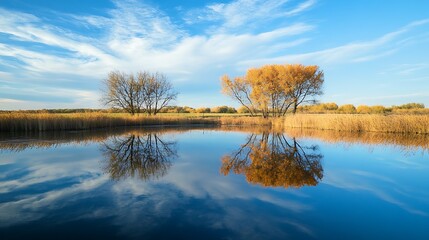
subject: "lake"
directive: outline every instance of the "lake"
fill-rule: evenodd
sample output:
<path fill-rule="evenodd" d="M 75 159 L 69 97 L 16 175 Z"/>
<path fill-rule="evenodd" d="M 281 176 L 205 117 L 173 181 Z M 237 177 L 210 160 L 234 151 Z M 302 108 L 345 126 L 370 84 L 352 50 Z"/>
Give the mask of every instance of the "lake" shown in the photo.
<path fill-rule="evenodd" d="M 156 128 L 44 133 L 25 135 L 0 135 L 0 239 L 241 239 L 429 239 L 429 137 L 422 135 L 357 134 L 323 131 L 288 130 L 281 132 L 257 127 L 245 128 Z"/>

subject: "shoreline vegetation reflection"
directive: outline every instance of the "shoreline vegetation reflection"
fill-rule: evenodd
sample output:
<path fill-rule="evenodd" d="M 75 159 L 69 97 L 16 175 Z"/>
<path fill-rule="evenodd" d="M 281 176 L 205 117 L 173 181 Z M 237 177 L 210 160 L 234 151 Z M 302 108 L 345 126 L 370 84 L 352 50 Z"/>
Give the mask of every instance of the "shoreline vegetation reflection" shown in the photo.
<path fill-rule="evenodd" d="M 294 138 L 288 139 L 287 135 L 283 133 L 265 131 L 260 134 L 250 134 L 247 139 L 246 143 L 242 145 L 239 149 L 230 155 L 222 156 L 222 164 L 220 172 L 224 175 L 228 175 L 232 172 L 245 175 L 247 183 L 256 184 L 266 187 L 282 187 L 286 188 L 293 187 L 297 188 L 305 186 L 316 186 L 323 177 L 323 168 L 321 162 L 323 155 L 319 153 L 317 145 L 307 146 L 303 146 Z"/>
<path fill-rule="evenodd" d="M 274 127 L 264 126 L 254 126 L 250 127 L 236 126 L 230 126 L 220 127 L 203 125 L 201 126 L 163 127 L 139 128 L 120 128 L 108 130 L 60 131 L 53 132 L 23 133 L 18 134 L 14 133 L 5 134 L 5 133 L 0 134 L 0 151 L 22 151 L 30 148 L 49 148 L 67 144 L 86 144 L 94 142 L 101 143 L 106 141 L 111 138 L 128 136 L 134 133 L 138 135 L 146 133 L 168 134 L 181 133 L 194 130 L 221 131 L 232 132 L 240 132 L 252 134 L 260 134 L 264 132 L 283 132 L 288 136 L 299 140 L 305 138 L 314 139 L 333 144 L 362 144 L 370 146 L 377 145 L 389 145 L 403 151 L 411 151 L 418 150 L 429 151 L 429 135 L 425 134 L 418 135 L 414 134 L 385 133 L 367 132 L 354 132 L 327 130 L 301 129 L 291 128 L 282 128 L 278 129 Z"/>

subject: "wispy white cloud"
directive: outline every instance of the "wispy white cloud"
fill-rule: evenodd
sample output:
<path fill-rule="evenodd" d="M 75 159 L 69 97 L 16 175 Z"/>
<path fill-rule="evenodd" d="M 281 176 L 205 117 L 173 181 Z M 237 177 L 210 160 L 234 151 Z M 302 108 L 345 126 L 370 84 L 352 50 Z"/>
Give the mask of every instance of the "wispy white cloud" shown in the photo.
<path fill-rule="evenodd" d="M 12 74 L 8 72 L 6 72 L 0 71 L 0 78 L 7 78 L 12 76 Z"/>
<path fill-rule="evenodd" d="M 429 68 L 429 63 L 425 62 L 421 62 L 417 63 L 409 64 L 404 64 L 396 65 L 386 71 L 390 72 L 394 72 L 400 75 L 407 76 L 417 72 L 424 72 L 426 73 Z M 384 74 L 387 72 L 385 71 L 386 72 L 381 72 Z"/>
<path fill-rule="evenodd" d="M 188 12 L 184 20 L 189 24 L 192 24 L 200 22 L 216 22 L 215 26 L 209 29 L 210 31 L 217 32 L 239 31 L 243 29 L 248 29 L 256 23 L 266 22 L 270 20 L 296 15 L 312 7 L 316 2 L 316 0 L 308 0 L 295 5 L 288 0 L 240 0 L 239 0 L 228 3 L 216 3 L 208 5 L 201 9 L 195 9 Z"/>
<path fill-rule="evenodd" d="M 12 110 L 34 108 L 38 109 L 47 108 L 55 108 L 55 104 L 65 104 L 75 108 L 89 108 L 93 105 L 92 103 L 99 101 L 100 97 L 99 93 L 88 90 L 84 90 L 62 87 L 48 87 L 41 85 L 36 85 L 32 84 L 25 88 L 13 83 L 1 84 L 0 89 L 3 98 L 0 98 L 0 108 L 6 110 Z"/>
<path fill-rule="evenodd" d="M 399 49 L 391 49 L 380 53 L 372 54 L 366 56 L 358 57 L 352 60 L 352 62 L 365 62 L 370 61 L 381 58 L 394 54 Z"/>
<path fill-rule="evenodd" d="M 109 14 L 111 18 L 112 27 L 110 25 L 109 36 L 111 44 L 125 43 L 132 44 L 133 41 L 139 41 L 153 47 L 164 47 L 175 42 L 187 33 L 171 22 L 170 18 L 161 11 L 149 5 L 133 0 L 122 1 L 116 0 L 114 2 L 117 8 L 110 10 Z M 111 45 L 113 50 L 120 49 L 113 45 Z"/>
<path fill-rule="evenodd" d="M 82 26 L 89 29 L 92 28 L 97 28 L 101 29 L 109 26 L 112 25 L 112 19 L 108 18 L 108 17 L 92 15 L 84 15 L 68 14 L 64 14 L 64 20 L 71 23 L 72 24 Z"/>
<path fill-rule="evenodd" d="M 298 14 L 309 9 L 315 5 L 316 4 L 316 0 L 308 0 L 306 1 L 301 3 L 293 9 L 290 10 L 285 13 L 285 15 L 289 15 L 290 16 Z"/>
<path fill-rule="evenodd" d="M 369 41 L 349 43 L 336 47 L 307 53 L 286 55 L 278 57 L 249 60 L 242 61 L 240 64 L 248 66 L 251 65 L 258 65 L 270 63 L 302 62 L 309 62 L 321 65 L 328 64 L 334 64 L 352 62 L 361 62 L 368 61 L 393 54 L 396 51 L 402 47 L 402 45 L 398 44 L 402 39 L 407 37 L 406 34 L 415 28 L 428 25 L 429 20 L 423 20 L 419 21 L 413 22 L 395 31 L 391 32 Z"/>
<path fill-rule="evenodd" d="M 25 101 L 13 99 L 4 98 L 0 98 L 0 104 L 15 104 L 24 103 Z"/>

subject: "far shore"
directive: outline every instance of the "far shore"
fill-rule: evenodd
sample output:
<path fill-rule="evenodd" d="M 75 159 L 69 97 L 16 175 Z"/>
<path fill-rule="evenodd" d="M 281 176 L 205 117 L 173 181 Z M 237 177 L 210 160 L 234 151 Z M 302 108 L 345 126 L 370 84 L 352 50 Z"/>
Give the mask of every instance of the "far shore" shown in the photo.
<path fill-rule="evenodd" d="M 99 112 L 77 113 L 66 113 L 62 114 L 54 113 L 32 113 L 11 112 L 7 113 L 0 113 L 0 132 L 35 132 L 102 129 L 110 129 L 118 127 L 131 126 L 141 127 L 158 126 L 193 126 L 197 125 L 206 126 L 268 126 L 277 128 L 312 129 L 353 132 L 375 132 L 390 133 L 413 134 L 429 134 L 429 115 L 407 114 L 392 114 L 388 115 L 376 114 L 288 114 L 284 117 L 277 117 L 263 118 L 259 116 L 253 117 L 237 114 L 162 114 L 154 116 L 149 116 L 142 114 L 132 116 L 128 114 L 120 113 L 105 113 Z"/>

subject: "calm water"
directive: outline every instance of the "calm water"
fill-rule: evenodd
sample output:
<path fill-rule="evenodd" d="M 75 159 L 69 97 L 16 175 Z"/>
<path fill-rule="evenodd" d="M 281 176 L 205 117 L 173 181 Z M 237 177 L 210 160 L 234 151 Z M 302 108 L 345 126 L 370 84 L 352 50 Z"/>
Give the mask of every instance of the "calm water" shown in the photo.
<path fill-rule="evenodd" d="M 150 130 L 119 130 L 112 132 L 84 132 L 45 134 L 34 136 L 3 136 L 0 141 L 0 239 L 297 239 L 429 239 L 429 165 L 428 142 L 426 137 L 385 135 L 345 135 L 327 132 L 298 132 L 277 133 L 264 129 L 154 129 Z"/>

